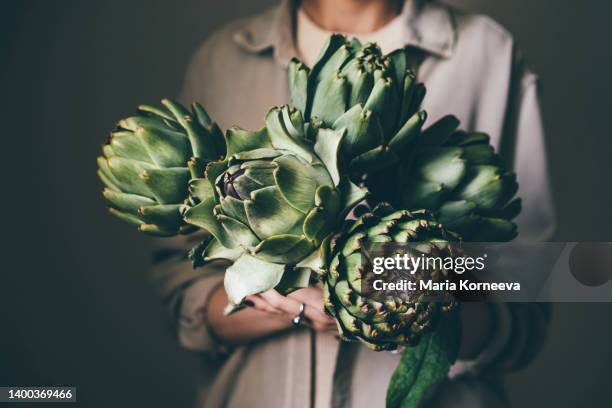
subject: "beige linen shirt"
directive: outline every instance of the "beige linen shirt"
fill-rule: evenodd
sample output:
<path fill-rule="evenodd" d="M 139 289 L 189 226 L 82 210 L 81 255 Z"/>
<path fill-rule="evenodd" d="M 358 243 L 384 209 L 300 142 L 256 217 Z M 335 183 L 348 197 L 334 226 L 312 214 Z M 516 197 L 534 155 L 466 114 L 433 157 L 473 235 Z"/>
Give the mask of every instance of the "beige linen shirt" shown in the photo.
<path fill-rule="evenodd" d="M 426 84 L 428 92 L 423 105 L 431 123 L 451 112 L 460 119 L 464 129 L 489 132 L 493 144 L 517 171 L 524 210 L 517 220 L 521 240 L 543 240 L 551 237 L 553 229 L 553 215 L 546 169 L 546 157 L 537 94 L 536 77 L 524 67 L 511 36 L 500 26 L 485 16 L 466 14 L 439 3 L 408 0 L 400 17 L 405 25 L 403 44 L 421 62 L 417 76 Z M 383 407 L 387 383 L 399 359 L 399 354 L 372 352 L 357 343 L 341 343 L 330 335 L 320 335 L 305 329 L 289 331 L 227 352 L 214 339 L 206 323 L 206 301 L 211 290 L 221 283 L 225 264 L 221 263 L 194 270 L 185 258 L 170 256 L 157 264 L 153 275 L 176 318 L 179 342 L 186 348 L 201 352 L 204 359 L 199 404 L 205 407 Z M 297 54 L 295 44 L 295 2 L 284 0 L 280 5 L 262 14 L 230 23 L 212 35 L 195 54 L 189 67 L 181 98 L 183 102 L 200 101 L 224 130 L 235 124 L 252 130 L 261 127 L 267 108 L 288 103 L 287 62 Z M 492 307 L 497 323 L 485 348 L 474 361 L 458 361 L 451 371 L 452 380 L 440 386 L 432 406 L 481 407 L 505 405 L 498 374 L 528 363 L 541 345 L 548 319 L 547 309 L 538 305 L 511 304 Z M 159 245 L 183 251 L 197 243 L 194 237 L 165 240 Z"/>

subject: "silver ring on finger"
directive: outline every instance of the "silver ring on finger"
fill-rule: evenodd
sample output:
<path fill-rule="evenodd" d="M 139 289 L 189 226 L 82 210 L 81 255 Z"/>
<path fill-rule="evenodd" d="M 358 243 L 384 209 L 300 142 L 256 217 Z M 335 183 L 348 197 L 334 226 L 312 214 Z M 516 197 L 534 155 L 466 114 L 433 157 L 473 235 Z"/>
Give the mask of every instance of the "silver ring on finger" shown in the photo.
<path fill-rule="evenodd" d="M 298 315 L 297 313 L 292 319 L 292 325 L 297 327 L 298 326 L 300 325 L 304 317 L 305 308 L 305 304 L 304 303 L 300 303 Z"/>

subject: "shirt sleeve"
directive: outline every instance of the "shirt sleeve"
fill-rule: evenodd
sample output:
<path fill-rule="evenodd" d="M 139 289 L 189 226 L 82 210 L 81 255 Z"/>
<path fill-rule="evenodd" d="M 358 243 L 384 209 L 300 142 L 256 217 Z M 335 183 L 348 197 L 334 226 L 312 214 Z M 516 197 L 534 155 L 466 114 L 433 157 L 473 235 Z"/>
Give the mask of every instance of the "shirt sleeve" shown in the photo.
<path fill-rule="evenodd" d="M 504 137 L 515 141 L 514 148 L 514 168 L 517 174 L 519 185 L 519 193 L 522 198 L 522 210 L 516 220 L 520 240 L 533 242 L 550 240 L 553 236 L 555 231 L 555 214 L 552 197 L 550 180 L 548 172 L 548 162 L 545 145 L 545 140 L 540 107 L 537 77 L 531 71 L 526 71 L 522 76 L 520 83 L 518 103 L 515 107 L 517 113 L 511 117 L 516 121 L 516 125 L 507 127 L 517 134 L 513 135 L 504 135 Z"/>
<path fill-rule="evenodd" d="M 224 271 L 227 266 L 226 262 L 219 261 L 208 264 L 203 267 L 195 268 L 187 257 L 187 251 L 196 244 L 203 235 L 195 234 L 187 237 L 177 237 L 158 241 L 154 257 L 154 264 L 151 275 L 152 281 L 161 296 L 163 304 L 167 307 L 172 325 L 175 329 L 179 342 L 184 348 L 195 351 L 215 353 L 224 351 L 223 345 L 218 343 L 208 324 L 207 311 L 208 300 L 212 291 L 222 284 Z"/>

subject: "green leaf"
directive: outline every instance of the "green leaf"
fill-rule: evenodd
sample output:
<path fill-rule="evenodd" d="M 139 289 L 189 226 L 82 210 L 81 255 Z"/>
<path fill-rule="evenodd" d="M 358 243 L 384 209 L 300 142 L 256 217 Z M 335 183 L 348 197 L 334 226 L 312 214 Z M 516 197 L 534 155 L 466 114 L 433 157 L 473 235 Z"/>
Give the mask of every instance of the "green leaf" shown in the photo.
<path fill-rule="evenodd" d="M 103 172 L 107 170 L 113 175 L 112 181 L 116 181 L 118 185 L 123 192 L 140 195 L 151 198 L 155 197 L 151 190 L 141 176 L 144 170 L 151 170 L 155 168 L 154 166 L 146 163 L 118 157 L 112 157 L 106 161 L 106 167 L 99 166 Z M 102 163 L 99 160 L 99 165 Z"/>
<path fill-rule="evenodd" d="M 248 224 L 248 220 L 246 214 L 243 201 L 242 201 L 230 196 L 226 196 L 221 198 L 220 202 L 224 213 L 231 217 L 232 217 L 245 224 Z"/>
<path fill-rule="evenodd" d="M 263 292 L 273 288 L 278 285 L 282 278 L 285 271 L 285 266 L 281 264 L 267 262 L 245 253 L 240 256 L 226 271 L 224 279 L 224 285 L 230 304 L 237 305 L 241 303 L 247 296 Z"/>
<path fill-rule="evenodd" d="M 330 216 L 329 211 L 319 207 L 314 207 L 307 215 L 303 224 L 303 232 L 306 237 L 317 245 L 319 243 L 330 233 L 333 226 L 333 220 L 330 220 Z"/>
<path fill-rule="evenodd" d="M 106 187 L 103 191 L 103 196 L 115 207 L 130 214 L 137 215 L 138 211 L 141 206 L 152 205 L 156 204 L 154 200 L 139 195 L 123 193 L 112 190 Z"/>
<path fill-rule="evenodd" d="M 275 235 L 286 234 L 301 234 L 302 224 L 304 218 L 304 214 L 290 206 L 284 198 L 279 189 L 274 186 L 269 186 L 256 191 L 251 194 L 252 200 L 245 200 L 245 208 L 250 227 L 262 240 Z"/>
<path fill-rule="evenodd" d="M 392 78 L 382 77 L 375 81 L 374 86 L 370 95 L 364 106 L 364 110 L 372 110 L 379 120 L 385 136 L 385 142 L 388 142 L 392 135 L 397 118 L 397 100 L 398 96 L 394 89 L 394 81 Z"/>
<path fill-rule="evenodd" d="M 145 223 L 138 216 L 126 213 L 111 207 L 112 208 L 108 208 L 109 213 L 110 213 L 116 217 L 127 223 L 132 225 L 139 226 L 143 225 Z"/>
<path fill-rule="evenodd" d="M 189 184 L 188 189 L 190 195 L 195 198 L 199 201 L 203 201 L 209 199 L 214 200 L 215 194 L 214 189 L 209 179 L 199 178 L 201 179 L 194 179 L 190 180 Z"/>
<path fill-rule="evenodd" d="M 162 225 L 165 227 L 176 227 L 180 226 L 182 222 L 181 210 L 183 206 L 180 204 L 168 204 L 164 205 L 152 205 L 140 207 L 139 212 L 146 222 L 146 223 Z"/>
<path fill-rule="evenodd" d="M 349 85 L 349 91 L 347 107 L 358 105 L 364 105 L 373 87 L 374 81 L 372 73 L 363 69 L 360 60 L 354 59 L 346 64 L 341 74 L 346 78 Z"/>
<path fill-rule="evenodd" d="M 229 164 L 231 166 L 235 165 L 238 162 L 250 160 L 271 159 L 281 156 L 282 154 L 281 152 L 272 148 L 260 148 L 251 150 L 244 151 L 234 154 L 230 157 Z"/>
<path fill-rule="evenodd" d="M 139 226 L 139 231 L 147 234 L 156 236 L 161 237 L 169 237 L 177 235 L 179 231 L 176 229 L 172 229 L 166 228 L 162 226 L 154 224 L 143 224 Z"/>
<path fill-rule="evenodd" d="M 203 260 L 207 262 L 219 259 L 225 259 L 231 261 L 235 261 L 245 251 L 241 248 L 237 248 L 231 249 L 227 248 L 221 244 L 218 240 L 213 238 L 204 249 L 202 255 Z"/>
<path fill-rule="evenodd" d="M 405 189 L 402 203 L 403 207 L 412 209 L 419 208 L 426 208 L 431 210 L 435 210 L 441 205 L 441 201 L 445 193 L 446 192 L 441 184 L 433 182 L 423 181 L 414 181 L 409 183 Z"/>
<path fill-rule="evenodd" d="M 308 78 L 310 69 L 300 61 L 294 58 L 291 61 L 288 68 L 289 86 L 291 98 L 291 105 L 293 106 L 302 112 L 305 112 L 307 104 Z"/>
<path fill-rule="evenodd" d="M 298 289 L 304 288 L 309 286 L 310 279 L 311 273 L 311 269 L 307 268 L 299 267 L 295 267 L 288 270 L 284 273 L 280 283 L 276 286 L 276 290 L 282 294 L 288 294 Z"/>
<path fill-rule="evenodd" d="M 402 155 L 406 148 L 412 144 L 419 134 L 427 116 L 426 112 L 422 111 L 414 115 L 407 120 L 396 134 L 392 138 L 389 143 L 390 148 L 394 150 L 398 155 Z"/>
<path fill-rule="evenodd" d="M 190 173 L 188 169 L 183 166 L 178 168 L 148 169 L 140 173 L 140 176 L 157 200 L 162 204 L 169 204 L 182 203 L 187 196 L 190 177 Z"/>
<path fill-rule="evenodd" d="M 149 116 L 156 116 L 165 119 L 174 123 L 174 124 L 178 124 L 175 119 L 167 110 L 158 108 L 157 107 L 143 104 L 144 105 L 139 105 L 137 109 L 139 113 Z"/>
<path fill-rule="evenodd" d="M 112 155 L 125 158 L 154 164 L 154 163 L 139 139 L 132 131 L 115 131 L 111 133 L 109 144 L 112 149 Z M 187 139 L 183 136 L 185 140 Z"/>
<path fill-rule="evenodd" d="M 195 120 L 189 111 L 179 103 L 166 99 L 161 102 L 173 115 L 175 119 L 186 131 L 195 157 L 201 158 L 207 160 L 218 160 L 220 155 L 217 150 L 216 141 L 211 138 L 209 131 L 202 126 L 199 122 Z"/>
<path fill-rule="evenodd" d="M 455 189 L 463 179 L 467 171 L 467 163 L 461 157 L 462 149 L 454 147 L 439 147 L 441 148 L 429 149 L 422 152 L 419 156 L 413 172 L 424 180 L 442 185 L 449 190 Z"/>
<path fill-rule="evenodd" d="M 236 245 L 248 248 L 256 246 L 260 241 L 260 240 L 247 225 L 234 218 L 218 213 L 218 208 L 214 210 L 217 212 L 216 216 L 229 239 Z"/>
<path fill-rule="evenodd" d="M 309 240 L 302 236 L 287 234 L 279 234 L 265 239 L 257 246 L 253 252 L 255 256 L 266 261 L 273 262 L 277 262 L 287 264 L 296 264 L 316 249 Z"/>
<path fill-rule="evenodd" d="M 415 347 L 410 347 L 405 350 L 399 363 L 391 378 L 387 391 L 386 408 L 416 408 L 421 406 L 424 397 L 429 389 L 445 379 L 451 366 L 455 362 L 459 350 L 461 335 L 461 325 L 459 312 L 456 310 L 443 318 L 436 331 L 425 335 Z"/>
<path fill-rule="evenodd" d="M 192 154 L 191 147 L 188 139 L 181 133 L 167 129 L 164 131 L 153 131 L 143 128 L 139 128 L 134 133 L 139 139 L 153 162 L 160 167 L 178 167 L 185 166 Z"/>
<path fill-rule="evenodd" d="M 262 148 L 272 148 L 272 145 L 265 127 L 255 131 L 250 131 L 237 127 L 232 127 L 226 131 L 227 147 L 227 155 L 230 156 L 242 152 Z"/>
<path fill-rule="evenodd" d="M 275 149 L 282 150 L 288 150 L 298 155 L 310 163 L 312 159 L 311 149 L 302 138 L 293 138 L 287 129 L 283 116 L 282 109 L 278 108 L 272 108 L 267 114 L 265 119 L 266 125 L 271 142 Z"/>
<path fill-rule="evenodd" d="M 393 51 L 386 56 L 391 61 L 390 68 L 391 73 L 394 80 L 394 83 L 397 88 L 397 92 L 399 92 L 404 83 L 404 78 L 406 74 L 408 67 L 406 56 L 406 51 L 404 48 L 400 48 Z"/>
<path fill-rule="evenodd" d="M 332 127 L 336 129 L 346 128 L 346 133 L 340 145 L 340 157 L 344 163 L 349 163 L 352 159 L 361 154 L 384 143 L 384 138 L 383 131 L 377 118 L 373 116 L 371 110 L 363 110 L 360 105 L 355 105 L 336 120 Z"/>
<path fill-rule="evenodd" d="M 321 128 L 317 134 L 317 138 L 314 149 L 319 158 L 325 164 L 335 186 L 340 182 L 340 175 L 338 166 L 339 154 L 339 147 L 342 140 L 346 133 L 345 129 L 337 130 L 327 129 Z"/>
<path fill-rule="evenodd" d="M 223 246 L 231 249 L 235 248 L 239 245 L 230 239 L 220 222 L 214 214 L 214 208 L 217 204 L 214 199 L 214 197 L 210 197 L 203 200 L 198 204 L 190 208 L 182 215 L 185 222 L 204 229 L 214 236 Z"/>
<path fill-rule="evenodd" d="M 423 131 L 418 140 L 420 146 L 439 146 L 445 143 L 458 127 L 460 123 L 456 117 L 452 115 L 447 115 L 440 119 Z"/>
<path fill-rule="evenodd" d="M 488 165 L 476 165 L 470 167 L 466 179 L 457 193 L 457 198 L 474 201 L 481 210 L 493 210 L 500 203 L 512 196 L 516 192 L 517 186 L 515 174 L 502 175 L 499 168 L 500 167 Z"/>
<path fill-rule="evenodd" d="M 218 159 L 226 155 L 226 142 L 222 132 L 217 124 L 213 122 L 209 115 L 199 103 L 196 102 L 192 104 L 192 109 L 198 122 L 208 131 L 208 141 L 214 148 L 216 159 Z"/>
<path fill-rule="evenodd" d="M 279 165 L 274 173 L 275 182 L 279 190 L 285 199 L 292 207 L 305 214 L 314 206 L 315 192 L 317 188 L 317 183 L 309 168 L 303 164 L 296 158 L 289 155 L 285 155 L 277 158 L 273 161 Z"/>
<path fill-rule="evenodd" d="M 317 85 L 312 104 L 311 117 L 316 117 L 324 122 L 325 125 L 330 126 L 345 112 L 348 95 L 348 85 L 346 79 L 339 75 L 334 75 L 325 78 Z"/>

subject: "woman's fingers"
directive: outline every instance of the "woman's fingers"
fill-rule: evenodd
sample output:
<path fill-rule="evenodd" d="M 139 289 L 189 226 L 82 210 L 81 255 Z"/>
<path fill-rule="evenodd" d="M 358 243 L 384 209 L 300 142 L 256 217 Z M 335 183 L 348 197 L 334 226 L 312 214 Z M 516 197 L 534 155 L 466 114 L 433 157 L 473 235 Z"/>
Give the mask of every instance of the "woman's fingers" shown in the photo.
<path fill-rule="evenodd" d="M 316 330 L 328 330 L 330 325 L 333 324 L 333 320 L 324 313 L 322 309 L 322 302 L 314 307 L 312 303 L 308 303 L 289 297 L 281 295 L 276 290 L 270 290 L 259 295 L 275 308 L 282 310 L 291 317 L 298 315 L 300 311 L 300 306 L 303 302 L 305 305 L 304 311 L 305 323 Z"/>
<path fill-rule="evenodd" d="M 274 314 L 281 314 L 284 312 L 274 307 L 262 297 L 258 295 L 251 295 L 246 298 L 245 304 L 248 306 L 261 311 Z"/>

